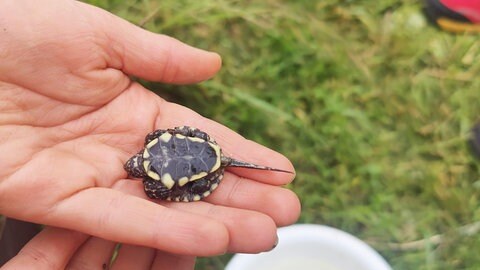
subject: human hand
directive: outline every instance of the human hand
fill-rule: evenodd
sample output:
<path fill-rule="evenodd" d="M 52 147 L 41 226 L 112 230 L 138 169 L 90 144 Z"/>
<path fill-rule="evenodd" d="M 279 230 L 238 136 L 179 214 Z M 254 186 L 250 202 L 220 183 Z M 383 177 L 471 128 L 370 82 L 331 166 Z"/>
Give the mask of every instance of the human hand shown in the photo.
<path fill-rule="evenodd" d="M 179 270 L 190 269 L 194 269 L 195 263 L 195 257 L 186 255 L 182 255 L 170 254 L 166 252 L 145 247 L 129 245 L 122 245 L 116 254 L 114 261 L 110 263 L 116 247 L 115 243 L 69 230 L 51 227 L 47 227 L 26 244 L 19 253 L 2 267 L 1 270 L 22 269 L 52 270 L 59 269 L 109 269 L 113 270 L 126 269 L 174 269 Z"/>
<path fill-rule="evenodd" d="M 197 82 L 213 76 L 221 66 L 219 55 L 195 49 L 169 37 L 153 34 L 136 27 L 102 10 L 77 1 L 51 0 L 41 2 L 5 0 L 0 3 L 0 141 L 0 213 L 17 219 L 70 229 L 113 241 L 150 247 L 177 254 L 209 256 L 226 252 L 257 252 L 269 250 L 276 242 L 276 227 L 290 224 L 297 219 L 300 209 L 298 199 L 291 191 L 278 187 L 291 181 L 292 175 L 266 171 L 232 170 L 226 174 L 217 190 L 203 202 L 189 203 L 174 203 L 156 202 L 146 199 L 141 181 L 127 179 L 122 164 L 142 147 L 144 136 L 154 129 L 185 125 L 198 127 L 211 135 L 228 155 L 246 161 L 293 171 L 291 163 L 282 155 L 245 139 L 223 126 L 207 119 L 184 107 L 167 102 L 130 80 L 129 74 L 149 80 L 180 84 Z"/>

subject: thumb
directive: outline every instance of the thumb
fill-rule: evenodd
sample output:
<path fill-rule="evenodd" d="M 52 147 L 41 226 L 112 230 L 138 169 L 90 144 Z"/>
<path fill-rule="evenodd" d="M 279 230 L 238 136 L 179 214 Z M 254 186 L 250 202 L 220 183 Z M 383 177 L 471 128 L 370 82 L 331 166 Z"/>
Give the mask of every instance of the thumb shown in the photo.
<path fill-rule="evenodd" d="M 152 33 L 107 12 L 108 16 L 96 16 L 96 20 L 101 20 L 99 26 L 107 37 L 111 44 L 104 44 L 109 48 L 104 48 L 110 56 L 107 64 L 111 67 L 122 70 L 126 74 L 136 76 L 147 80 L 178 84 L 191 83 L 205 80 L 213 76 L 221 68 L 221 59 L 218 54 L 195 48 L 185 44 L 173 38 L 164 35 Z M 95 7 L 89 7 L 97 9 L 95 13 L 105 11 Z"/>

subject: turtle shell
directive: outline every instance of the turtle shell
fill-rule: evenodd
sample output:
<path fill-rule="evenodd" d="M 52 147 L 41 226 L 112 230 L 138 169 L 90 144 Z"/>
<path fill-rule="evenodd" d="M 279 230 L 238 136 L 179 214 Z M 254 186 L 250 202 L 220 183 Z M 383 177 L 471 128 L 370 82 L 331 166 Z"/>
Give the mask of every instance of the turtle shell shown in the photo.
<path fill-rule="evenodd" d="M 255 164 L 223 156 L 220 146 L 206 133 L 194 127 L 183 126 L 170 129 L 160 129 L 150 132 L 145 138 L 144 148 L 128 160 L 124 165 L 129 177 L 142 178 L 146 195 L 150 198 L 155 199 L 190 202 L 200 200 L 210 195 L 218 186 L 224 175 L 225 167 L 237 167 L 260 170 L 265 170 L 289 173 L 293 172 Z"/>
<path fill-rule="evenodd" d="M 149 142 L 144 149 L 142 155 L 143 159 L 142 164 L 145 172 L 151 179 L 162 182 L 164 186 L 171 190 L 174 185 L 183 186 L 188 183 L 201 179 L 210 174 L 218 170 L 221 166 L 221 149 L 214 141 L 208 141 L 195 137 L 189 137 L 179 134 L 172 134 L 167 132 Z"/>

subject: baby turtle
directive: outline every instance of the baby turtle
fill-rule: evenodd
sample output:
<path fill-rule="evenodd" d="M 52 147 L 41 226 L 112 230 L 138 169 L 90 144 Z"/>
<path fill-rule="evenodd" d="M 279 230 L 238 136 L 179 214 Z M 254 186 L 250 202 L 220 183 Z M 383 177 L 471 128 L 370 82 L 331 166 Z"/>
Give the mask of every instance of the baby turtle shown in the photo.
<path fill-rule="evenodd" d="M 148 197 L 161 200 L 190 202 L 197 201 L 210 195 L 218 186 L 223 177 L 225 167 L 237 167 L 293 173 L 288 171 L 253 164 L 237 160 L 224 156 L 220 147 L 208 134 L 196 128 L 185 126 L 171 129 L 153 131 L 146 136 L 144 148 L 125 163 L 124 167 L 130 177 L 137 178 L 143 178 L 144 189 Z"/>

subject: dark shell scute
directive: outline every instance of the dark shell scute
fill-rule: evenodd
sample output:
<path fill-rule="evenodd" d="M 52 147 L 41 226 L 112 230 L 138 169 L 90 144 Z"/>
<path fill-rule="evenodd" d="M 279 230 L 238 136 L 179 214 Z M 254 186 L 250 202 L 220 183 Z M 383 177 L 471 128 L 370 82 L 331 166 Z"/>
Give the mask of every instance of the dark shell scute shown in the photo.
<path fill-rule="evenodd" d="M 173 180 L 177 181 L 183 177 L 189 178 L 203 172 L 208 174 L 218 161 L 219 158 L 215 151 L 209 143 L 204 141 L 194 140 L 187 138 L 178 138 L 174 136 L 167 142 L 159 140 L 159 142 L 148 149 L 150 156 L 148 159 L 151 163 L 151 169 L 155 170 L 161 176 L 167 173 L 170 174 Z"/>
<path fill-rule="evenodd" d="M 195 155 L 202 155 L 207 149 L 211 149 L 207 143 L 207 145 L 208 147 L 205 146 L 206 143 L 196 143 L 192 141 L 188 141 L 189 151 L 190 154 Z"/>
<path fill-rule="evenodd" d="M 190 148 L 189 140 L 187 139 L 180 139 L 176 137 L 174 137 L 167 143 L 161 141 L 162 144 L 167 144 L 171 145 L 167 147 L 171 147 L 176 156 L 180 156 L 191 155 Z"/>

